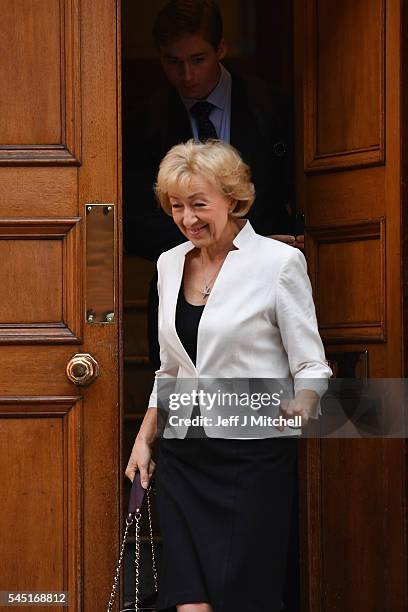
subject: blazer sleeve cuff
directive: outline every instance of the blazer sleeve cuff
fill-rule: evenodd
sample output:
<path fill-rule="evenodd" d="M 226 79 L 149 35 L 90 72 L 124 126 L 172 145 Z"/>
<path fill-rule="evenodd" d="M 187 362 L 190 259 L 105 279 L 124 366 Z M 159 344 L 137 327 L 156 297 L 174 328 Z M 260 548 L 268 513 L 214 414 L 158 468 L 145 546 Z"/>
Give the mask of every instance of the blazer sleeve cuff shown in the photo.
<path fill-rule="evenodd" d="M 294 383 L 294 388 L 295 396 L 299 391 L 304 389 L 313 391 L 317 393 L 321 399 L 326 392 L 328 388 L 328 378 L 295 378 Z M 314 419 L 318 419 L 322 414 L 321 403 L 319 399 L 317 408 L 315 414 L 311 414 L 310 418 Z"/>
<path fill-rule="evenodd" d="M 156 408 L 158 403 L 157 398 L 157 378 L 155 378 L 152 390 L 150 396 L 148 404 L 148 408 L 152 408 L 152 407 Z"/>

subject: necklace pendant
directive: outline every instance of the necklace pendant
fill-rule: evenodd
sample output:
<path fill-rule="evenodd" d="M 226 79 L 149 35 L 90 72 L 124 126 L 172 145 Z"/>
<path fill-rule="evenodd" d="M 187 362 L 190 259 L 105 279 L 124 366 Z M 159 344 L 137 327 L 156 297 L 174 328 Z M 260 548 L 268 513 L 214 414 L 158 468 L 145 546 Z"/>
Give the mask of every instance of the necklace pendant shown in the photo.
<path fill-rule="evenodd" d="M 201 292 L 203 296 L 203 299 L 206 299 L 210 294 L 211 288 L 206 285 L 205 285 L 203 289 L 202 288 Z"/>

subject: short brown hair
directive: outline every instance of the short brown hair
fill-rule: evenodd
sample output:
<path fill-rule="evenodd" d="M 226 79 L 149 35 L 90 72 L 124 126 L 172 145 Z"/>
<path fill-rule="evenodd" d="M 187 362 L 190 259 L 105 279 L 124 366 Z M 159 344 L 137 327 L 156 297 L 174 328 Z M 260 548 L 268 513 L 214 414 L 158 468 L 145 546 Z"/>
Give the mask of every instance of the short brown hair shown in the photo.
<path fill-rule="evenodd" d="M 255 190 L 251 178 L 251 172 L 249 167 L 242 159 L 238 151 L 232 145 L 216 140 L 209 140 L 203 143 L 192 140 L 176 145 L 170 149 L 161 162 L 155 187 L 156 198 L 163 209 L 168 215 L 173 216 L 169 196 L 171 189 L 178 185 L 188 184 L 194 176 L 200 176 L 212 183 L 223 195 L 231 199 L 235 205 L 231 216 L 240 217 L 245 215 L 251 207 L 255 198 Z"/>
<path fill-rule="evenodd" d="M 159 48 L 167 45 L 187 35 L 192 35 L 201 34 L 217 51 L 223 36 L 223 24 L 220 9 L 214 0 L 169 0 L 161 10 L 156 18 L 153 28 L 153 37 L 155 45 Z"/>

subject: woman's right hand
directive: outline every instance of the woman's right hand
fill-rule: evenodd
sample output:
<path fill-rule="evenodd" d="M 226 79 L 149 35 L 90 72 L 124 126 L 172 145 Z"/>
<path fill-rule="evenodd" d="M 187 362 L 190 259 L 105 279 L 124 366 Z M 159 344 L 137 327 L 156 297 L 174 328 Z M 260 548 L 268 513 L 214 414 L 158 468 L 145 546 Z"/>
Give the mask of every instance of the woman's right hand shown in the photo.
<path fill-rule="evenodd" d="M 147 489 L 154 472 L 156 465 L 151 456 L 151 446 L 144 440 L 137 436 L 125 471 L 125 476 L 133 482 L 135 475 L 138 470 L 140 471 L 141 483 L 143 488 Z"/>

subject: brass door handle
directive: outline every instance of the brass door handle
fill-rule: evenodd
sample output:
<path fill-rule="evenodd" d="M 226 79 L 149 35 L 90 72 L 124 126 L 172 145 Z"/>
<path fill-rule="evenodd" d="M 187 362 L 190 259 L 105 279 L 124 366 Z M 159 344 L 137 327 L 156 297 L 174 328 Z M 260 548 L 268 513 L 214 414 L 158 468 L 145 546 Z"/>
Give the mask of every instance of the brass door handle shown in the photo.
<path fill-rule="evenodd" d="M 73 356 L 67 365 L 66 372 L 68 379 L 76 385 L 81 386 L 86 386 L 93 382 L 99 375 L 99 364 L 89 353 L 81 353 Z"/>

